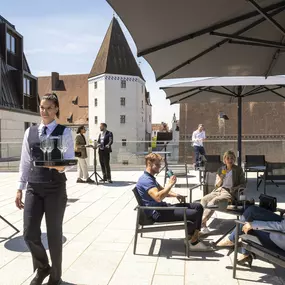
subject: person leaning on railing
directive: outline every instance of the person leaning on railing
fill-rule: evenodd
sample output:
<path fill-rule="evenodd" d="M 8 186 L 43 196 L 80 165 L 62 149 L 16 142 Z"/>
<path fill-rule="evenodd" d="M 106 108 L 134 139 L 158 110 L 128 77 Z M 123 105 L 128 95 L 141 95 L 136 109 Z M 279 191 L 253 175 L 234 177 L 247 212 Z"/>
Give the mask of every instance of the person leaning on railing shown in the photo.
<path fill-rule="evenodd" d="M 234 164 L 236 160 L 236 155 L 232 151 L 228 151 L 224 153 L 223 158 L 224 166 L 218 169 L 216 179 L 215 188 L 212 192 L 205 196 L 201 199 L 201 203 L 203 207 L 214 205 L 218 205 L 222 201 L 236 200 L 238 191 L 242 188 L 245 188 L 246 184 L 244 173 L 242 168 Z M 205 209 L 202 221 L 202 225 L 201 234 L 209 234 L 210 232 L 207 226 L 207 222 L 212 215 L 214 211 L 209 209 Z"/>
<path fill-rule="evenodd" d="M 176 210 L 163 211 L 157 210 L 146 210 L 145 212 L 147 216 L 158 222 L 184 221 L 184 210 L 179 207 L 187 207 L 186 213 L 187 219 L 191 223 L 187 223 L 189 240 L 189 247 L 191 251 L 211 251 L 212 249 L 199 240 L 199 231 L 201 227 L 201 223 L 203 212 L 203 207 L 198 203 L 181 203 L 172 205 L 162 201 L 167 197 L 176 197 L 179 201 L 185 197 L 176 193 L 171 190 L 176 182 L 176 178 L 173 174 L 170 178 L 168 183 L 164 188 L 156 181 L 155 174 L 158 174 L 161 166 L 162 157 L 159 154 L 151 153 L 145 157 L 146 167 L 143 175 L 139 179 L 136 186 L 138 192 L 142 199 L 144 206 L 177 207 Z"/>
<path fill-rule="evenodd" d="M 199 124 L 197 130 L 195 130 L 192 134 L 192 144 L 194 148 L 195 158 L 195 169 L 200 166 L 200 155 L 203 156 L 205 155 L 205 150 L 203 144 L 203 143 L 206 138 L 206 136 L 204 126 L 203 124 Z"/>

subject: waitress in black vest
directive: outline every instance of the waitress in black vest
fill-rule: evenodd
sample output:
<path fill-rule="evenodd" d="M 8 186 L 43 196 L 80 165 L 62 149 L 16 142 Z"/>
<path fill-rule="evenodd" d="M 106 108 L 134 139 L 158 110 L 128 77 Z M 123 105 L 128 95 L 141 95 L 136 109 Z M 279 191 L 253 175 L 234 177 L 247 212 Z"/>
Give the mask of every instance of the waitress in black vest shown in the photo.
<path fill-rule="evenodd" d="M 20 174 L 19 184 L 15 201 L 16 205 L 19 209 L 24 209 L 24 239 L 32 254 L 34 270 L 38 272 L 29 285 L 38 285 L 42 284 L 45 278 L 49 275 L 48 285 L 56 285 L 61 284 L 62 266 L 62 223 L 67 201 L 66 186 L 66 177 L 64 173 L 64 167 L 56 167 L 50 168 L 34 167 L 33 160 L 43 160 L 43 153 L 40 148 L 40 143 L 41 137 L 64 136 L 67 142 L 67 150 L 64 154 L 65 159 L 74 159 L 74 148 L 71 130 L 62 125 L 56 123 L 55 118 L 59 116 L 59 102 L 56 94 L 45 94 L 40 103 L 40 113 L 42 120 L 41 125 L 32 126 L 26 130 L 23 141 L 20 166 L 19 170 Z M 51 267 L 46 252 L 41 240 L 41 223 L 44 213 L 46 221 L 48 243 L 51 259 Z M 51 154 L 52 159 L 61 159 L 61 153 L 57 148 L 55 139 L 55 144 L 54 149 Z M 22 190 L 26 189 L 25 204 L 22 201 Z"/>

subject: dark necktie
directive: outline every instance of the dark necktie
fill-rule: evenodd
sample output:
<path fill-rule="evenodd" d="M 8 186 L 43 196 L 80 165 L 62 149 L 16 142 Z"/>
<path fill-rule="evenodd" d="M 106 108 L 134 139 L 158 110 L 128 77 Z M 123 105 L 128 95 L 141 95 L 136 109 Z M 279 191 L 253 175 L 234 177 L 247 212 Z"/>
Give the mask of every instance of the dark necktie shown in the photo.
<path fill-rule="evenodd" d="M 42 135 L 47 135 L 47 131 L 48 127 L 46 126 L 45 125 L 42 131 Z"/>

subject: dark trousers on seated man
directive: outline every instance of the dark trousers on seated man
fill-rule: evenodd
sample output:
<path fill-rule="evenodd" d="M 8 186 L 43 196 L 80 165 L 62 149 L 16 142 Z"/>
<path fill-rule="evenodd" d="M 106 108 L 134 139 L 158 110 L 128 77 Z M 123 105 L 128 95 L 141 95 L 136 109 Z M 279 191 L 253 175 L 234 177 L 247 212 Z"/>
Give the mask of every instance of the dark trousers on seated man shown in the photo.
<path fill-rule="evenodd" d="M 110 161 L 110 150 L 106 148 L 102 149 L 99 149 L 99 159 L 103 175 L 103 180 L 111 180 L 111 176 Z"/>
<path fill-rule="evenodd" d="M 183 221 L 184 219 L 184 210 L 179 208 L 182 207 L 187 207 L 186 214 L 187 221 L 191 221 L 187 223 L 188 233 L 189 236 L 193 235 L 196 229 L 200 231 L 201 227 L 203 212 L 203 208 L 201 204 L 197 203 L 179 203 L 177 204 L 172 204 L 168 206 L 174 207 L 173 206 L 178 208 L 174 210 L 169 210 L 157 211 L 157 218 L 154 214 L 153 217 L 157 222 L 168 222 Z"/>

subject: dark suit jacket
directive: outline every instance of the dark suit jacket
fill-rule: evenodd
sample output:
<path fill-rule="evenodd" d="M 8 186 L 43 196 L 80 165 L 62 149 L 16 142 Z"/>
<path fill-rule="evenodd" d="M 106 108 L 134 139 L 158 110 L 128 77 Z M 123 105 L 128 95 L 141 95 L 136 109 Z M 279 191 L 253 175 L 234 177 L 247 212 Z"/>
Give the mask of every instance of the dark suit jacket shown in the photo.
<path fill-rule="evenodd" d="M 113 133 L 107 130 L 105 134 L 104 139 L 103 146 L 101 144 L 101 132 L 99 135 L 98 140 L 99 150 L 103 147 L 104 147 L 105 152 L 107 150 L 109 150 L 109 152 L 113 152 L 112 151 L 111 145 L 113 144 Z M 107 145 L 109 145 L 109 148 L 106 148 Z"/>

